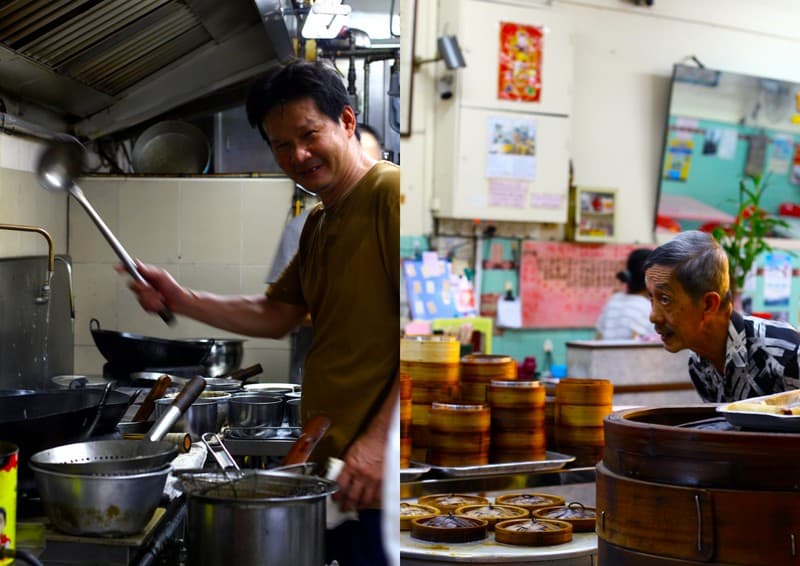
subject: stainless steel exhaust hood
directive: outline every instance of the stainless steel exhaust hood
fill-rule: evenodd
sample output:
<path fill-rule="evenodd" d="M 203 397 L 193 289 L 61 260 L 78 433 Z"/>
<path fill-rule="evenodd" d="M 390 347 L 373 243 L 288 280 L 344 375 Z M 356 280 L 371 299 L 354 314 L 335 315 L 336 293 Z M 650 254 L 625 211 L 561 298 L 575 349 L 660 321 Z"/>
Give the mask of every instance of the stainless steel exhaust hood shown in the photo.
<path fill-rule="evenodd" d="M 0 96 L 9 98 L 19 106 L 34 105 L 54 112 L 72 125 L 73 133 L 79 137 L 93 139 L 143 123 L 181 106 L 244 83 L 276 62 L 292 56 L 292 45 L 280 12 L 280 1 L 249 0 L 0 0 Z"/>

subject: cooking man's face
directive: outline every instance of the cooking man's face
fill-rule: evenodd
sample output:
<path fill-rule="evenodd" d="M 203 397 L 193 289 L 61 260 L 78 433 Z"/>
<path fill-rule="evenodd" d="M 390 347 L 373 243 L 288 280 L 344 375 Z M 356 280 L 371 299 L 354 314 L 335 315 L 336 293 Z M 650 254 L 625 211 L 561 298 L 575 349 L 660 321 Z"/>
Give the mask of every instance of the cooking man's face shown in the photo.
<path fill-rule="evenodd" d="M 350 135 L 348 126 L 350 115 L 344 112 L 338 123 L 320 111 L 312 98 L 303 98 L 275 106 L 266 115 L 262 124 L 268 138 L 278 165 L 295 182 L 310 191 L 319 194 L 324 193 L 326 189 L 337 184 L 346 173 L 347 163 L 347 148 Z M 355 119 L 353 115 L 353 129 Z"/>
<path fill-rule="evenodd" d="M 686 348 L 692 349 L 698 338 L 703 316 L 703 300 L 694 301 L 674 277 L 674 268 L 656 265 L 646 270 L 645 277 L 646 285 L 651 301 L 651 310 L 650 319 L 661 338 L 666 350 L 674 353 Z"/>

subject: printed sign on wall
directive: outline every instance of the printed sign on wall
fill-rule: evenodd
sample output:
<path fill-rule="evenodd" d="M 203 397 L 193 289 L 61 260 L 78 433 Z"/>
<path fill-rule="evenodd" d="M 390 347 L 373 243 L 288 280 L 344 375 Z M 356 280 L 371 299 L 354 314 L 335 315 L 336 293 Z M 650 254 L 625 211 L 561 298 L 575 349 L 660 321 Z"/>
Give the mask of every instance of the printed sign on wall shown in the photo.
<path fill-rule="evenodd" d="M 536 102 L 540 100 L 542 85 L 542 64 L 543 32 L 541 28 L 533 26 L 504 22 L 500 23 L 500 33 L 498 99 L 515 100 L 527 102 Z"/>

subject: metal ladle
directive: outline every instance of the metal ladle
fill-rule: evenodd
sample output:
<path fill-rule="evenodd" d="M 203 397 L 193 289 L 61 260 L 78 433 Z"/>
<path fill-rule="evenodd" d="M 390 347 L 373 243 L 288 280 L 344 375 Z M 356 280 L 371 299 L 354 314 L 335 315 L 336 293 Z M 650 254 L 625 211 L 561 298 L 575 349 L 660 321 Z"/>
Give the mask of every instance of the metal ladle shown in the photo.
<path fill-rule="evenodd" d="M 76 178 L 81 175 L 84 156 L 84 147 L 76 141 L 59 140 L 51 142 L 41 155 L 37 167 L 37 177 L 41 186 L 47 190 L 55 192 L 68 192 L 82 206 L 101 232 L 123 264 L 126 270 L 136 281 L 147 284 L 145 279 L 138 270 L 133 259 L 104 222 L 85 196 L 83 192 L 75 182 Z M 174 324 L 175 318 L 172 312 L 165 306 L 158 314 L 168 324 Z"/>

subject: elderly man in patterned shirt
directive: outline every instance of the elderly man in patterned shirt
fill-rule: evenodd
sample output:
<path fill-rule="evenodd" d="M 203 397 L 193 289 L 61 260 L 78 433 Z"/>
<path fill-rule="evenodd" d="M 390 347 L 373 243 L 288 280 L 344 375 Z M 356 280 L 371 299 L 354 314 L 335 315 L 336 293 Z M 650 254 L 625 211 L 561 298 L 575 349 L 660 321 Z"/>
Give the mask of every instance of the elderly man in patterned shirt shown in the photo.
<path fill-rule="evenodd" d="M 686 231 L 651 252 L 644 265 L 646 285 L 651 298 L 652 309 L 650 317 L 668 352 L 676 352 L 688 347 L 692 352 L 689 361 L 689 374 L 701 398 L 708 402 L 730 402 L 752 397 L 776 393 L 800 387 L 798 362 L 800 338 L 797 331 L 786 323 L 745 316 L 733 311 L 727 256 L 722 248 L 709 234 L 697 231 Z"/>

